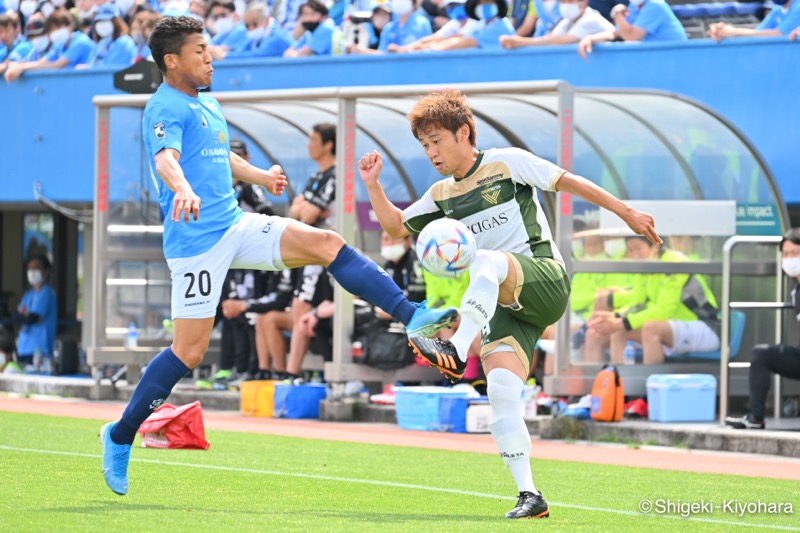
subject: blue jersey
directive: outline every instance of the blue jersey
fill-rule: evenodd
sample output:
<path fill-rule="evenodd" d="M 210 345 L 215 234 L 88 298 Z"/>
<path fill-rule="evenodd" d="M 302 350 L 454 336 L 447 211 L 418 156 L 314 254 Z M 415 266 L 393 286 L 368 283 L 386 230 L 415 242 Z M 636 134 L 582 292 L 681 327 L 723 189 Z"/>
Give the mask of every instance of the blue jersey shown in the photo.
<path fill-rule="evenodd" d="M 37 314 L 42 318 L 41 322 L 25 325 L 21 329 L 17 344 L 17 353 L 24 356 L 32 355 L 39 351 L 42 355 L 49 356 L 53 354 L 53 344 L 55 339 L 57 323 L 57 310 L 55 293 L 49 283 L 42 286 L 38 292 L 31 288 L 23 295 L 20 304 L 26 307 L 28 312 Z"/>
<path fill-rule="evenodd" d="M 631 24 L 640 28 L 648 33 L 642 38 L 642 42 L 667 41 L 683 41 L 688 39 L 684 28 L 667 3 L 662 0 L 647 0 L 639 9 L 632 5 L 629 6 L 630 14 L 627 20 Z"/>
<path fill-rule="evenodd" d="M 754 29 L 759 30 L 765 30 L 774 29 L 779 30 L 782 34 L 787 35 L 791 33 L 795 28 L 800 27 L 800 2 L 793 2 L 788 9 L 784 10 L 785 6 L 773 6 L 769 13 L 759 25 Z"/>
<path fill-rule="evenodd" d="M 205 253 L 216 244 L 228 229 L 240 219 L 243 213 L 235 199 L 232 183 L 228 127 L 218 102 L 207 94 L 200 93 L 195 99 L 171 87 L 166 82 L 162 84 L 146 105 L 143 118 L 143 137 L 151 170 L 159 189 L 159 202 L 165 219 L 163 241 L 165 259 L 190 257 Z M 155 170 L 154 155 L 166 148 L 175 149 L 181 154 L 179 164 L 194 193 L 201 198 L 201 207 L 199 220 L 172 222 L 174 194 L 158 177 Z"/>
<path fill-rule="evenodd" d="M 431 35 L 432 29 L 430 21 L 424 16 L 418 12 L 414 12 L 409 17 L 402 25 L 399 18 L 395 18 L 385 25 L 381 33 L 379 43 L 378 50 L 383 51 L 387 51 L 390 44 L 394 44 L 400 46 L 404 46 L 424 37 Z"/>

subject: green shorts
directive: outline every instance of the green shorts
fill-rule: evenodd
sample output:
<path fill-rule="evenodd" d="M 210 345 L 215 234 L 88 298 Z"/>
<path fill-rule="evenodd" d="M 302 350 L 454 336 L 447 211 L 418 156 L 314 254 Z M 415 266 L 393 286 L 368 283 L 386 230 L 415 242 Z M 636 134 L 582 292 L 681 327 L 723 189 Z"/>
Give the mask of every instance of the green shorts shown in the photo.
<path fill-rule="evenodd" d="M 482 333 L 482 360 L 501 343 L 511 345 L 526 369 L 529 372 L 535 345 L 545 328 L 559 320 L 566 309 L 570 292 L 570 281 L 562 266 L 552 258 L 530 257 L 515 253 L 507 253 L 510 257 L 517 273 L 517 284 L 515 292 L 516 302 L 510 306 L 497 305 L 494 316 Z"/>

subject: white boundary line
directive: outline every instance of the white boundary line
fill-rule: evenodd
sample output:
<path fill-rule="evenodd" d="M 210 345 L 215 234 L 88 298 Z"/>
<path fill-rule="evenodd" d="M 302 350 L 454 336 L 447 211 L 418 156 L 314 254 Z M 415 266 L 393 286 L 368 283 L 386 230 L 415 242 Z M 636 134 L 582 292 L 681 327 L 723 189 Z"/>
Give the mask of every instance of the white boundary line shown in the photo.
<path fill-rule="evenodd" d="M 321 475 L 292 472 L 286 472 L 191 463 L 132 458 L 130 462 L 171 466 L 275 476 L 281 476 L 372 485 L 454 494 L 482 498 L 514 500 L 508 496 L 446 488 L 387 481 Z M 662 514 L 647 514 L 639 512 L 579 505 L 553 502 L 549 502 L 550 506 L 613 514 L 632 516 L 647 516 L 655 518 L 678 520 L 689 522 L 697 522 L 788 531 L 800 531 L 800 527 L 795 527 L 745 522 L 739 522 L 706 518 L 686 517 Z M 101 460 L 101 455 L 71 452 L 14 447 L 0 444 L 0 450 L 16 452 L 31 453 L 87 458 Z"/>

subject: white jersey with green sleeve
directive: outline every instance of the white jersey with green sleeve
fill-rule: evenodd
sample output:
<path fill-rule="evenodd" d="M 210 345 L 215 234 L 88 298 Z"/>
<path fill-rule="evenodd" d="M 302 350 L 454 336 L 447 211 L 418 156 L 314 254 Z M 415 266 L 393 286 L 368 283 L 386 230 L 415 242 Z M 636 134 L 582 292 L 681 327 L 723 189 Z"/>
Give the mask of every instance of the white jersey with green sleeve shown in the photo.
<path fill-rule="evenodd" d="M 555 191 L 557 182 L 566 171 L 559 167 L 524 150 L 515 148 L 481 150 L 475 164 L 463 179 L 456 180 L 452 176 L 437 182 L 417 201 L 403 211 L 404 226 L 411 232 L 418 233 L 431 221 L 445 217 L 456 219 L 464 223 L 474 234 L 478 249 L 513 252 L 532 257 L 550 257 L 564 266 L 564 261 L 553 240 L 550 228 L 536 194 L 536 188 L 547 191 Z"/>

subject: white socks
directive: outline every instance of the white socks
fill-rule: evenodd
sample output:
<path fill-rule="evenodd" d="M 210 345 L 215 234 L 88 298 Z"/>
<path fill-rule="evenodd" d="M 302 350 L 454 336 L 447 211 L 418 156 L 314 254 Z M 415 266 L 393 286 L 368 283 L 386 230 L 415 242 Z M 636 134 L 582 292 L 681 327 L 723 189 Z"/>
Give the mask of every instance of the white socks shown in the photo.
<path fill-rule="evenodd" d="M 461 316 L 461 322 L 455 334 L 450 340 L 456 348 L 459 357 L 462 361 L 466 361 L 469 348 L 476 336 L 493 317 L 498 302 L 499 286 L 507 277 L 508 267 L 506 255 L 501 252 L 478 250 L 475 258 L 470 268 L 470 283 L 462 299 L 460 308 Z"/>
<path fill-rule="evenodd" d="M 501 456 L 509 469 L 520 491 L 537 492 L 533 483 L 530 460 L 531 444 L 531 438 L 522 415 L 522 397 L 523 381 L 509 370 L 502 368 L 495 368 L 487 375 L 488 395 L 492 412 L 492 421 L 489 426 Z"/>

